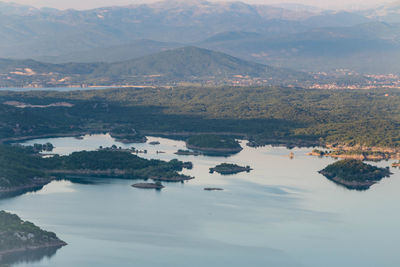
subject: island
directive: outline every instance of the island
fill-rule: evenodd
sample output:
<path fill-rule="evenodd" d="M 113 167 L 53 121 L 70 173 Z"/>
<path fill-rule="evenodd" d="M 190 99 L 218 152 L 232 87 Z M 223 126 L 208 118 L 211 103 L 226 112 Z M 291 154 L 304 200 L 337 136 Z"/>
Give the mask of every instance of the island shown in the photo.
<path fill-rule="evenodd" d="M 374 166 L 365 163 L 360 160 L 352 159 L 344 159 L 329 165 L 318 173 L 322 174 L 322 175 L 338 184 L 343 186 L 349 189 L 360 190 L 367 190 L 373 185 L 378 182 L 385 177 L 389 177 L 391 174 L 389 168 L 381 168 Z"/>
<path fill-rule="evenodd" d="M 120 126 L 113 128 L 110 132 L 110 136 L 114 138 L 117 141 L 128 144 L 131 143 L 145 143 L 147 140 L 146 136 L 143 135 L 133 128 L 129 126 Z"/>
<path fill-rule="evenodd" d="M 0 211 L 0 259 L 10 254 L 25 252 L 47 248 L 60 248 L 68 244 L 58 238 L 55 233 L 44 231 L 30 222 L 21 220 L 18 216 L 4 211 Z"/>
<path fill-rule="evenodd" d="M 151 145 L 158 145 L 161 143 L 158 141 L 153 141 L 148 143 Z"/>
<path fill-rule="evenodd" d="M 196 135 L 191 136 L 186 140 L 186 144 L 187 148 L 197 151 L 214 154 L 234 154 L 240 152 L 242 148 L 239 143 L 235 138 L 229 136 L 225 136 L 206 134 Z"/>
<path fill-rule="evenodd" d="M 132 187 L 143 189 L 153 189 L 160 190 L 164 188 L 164 186 L 159 182 L 155 182 L 157 183 L 137 183 L 132 185 Z"/>
<path fill-rule="evenodd" d="M 75 152 L 66 156 L 60 156 L 56 155 L 49 158 L 44 158 L 33 152 L 29 147 L 6 145 L 0 145 L 0 194 L 18 192 L 22 190 L 29 191 L 37 190 L 55 179 L 66 179 L 77 176 L 94 177 L 120 178 L 125 179 L 136 179 L 172 182 L 182 182 L 195 178 L 178 173 L 185 168 L 192 168 L 192 163 L 179 161 L 175 159 L 168 161 L 144 159 L 132 154 L 131 150 L 124 150 L 105 148 L 95 151 L 85 151 Z"/>
<path fill-rule="evenodd" d="M 216 172 L 223 175 L 227 175 L 236 174 L 242 172 L 249 172 L 253 169 L 250 168 L 250 166 L 245 166 L 245 167 L 234 164 L 224 163 L 222 163 L 213 168 L 209 168 L 211 174 L 212 173 Z"/>
<path fill-rule="evenodd" d="M 225 189 L 221 188 L 217 188 L 209 187 L 208 188 L 204 188 L 205 191 L 222 191 Z"/>
<path fill-rule="evenodd" d="M 179 149 L 178 151 L 173 154 L 180 155 L 188 155 L 197 156 L 202 154 L 198 151 L 194 151 L 186 150 Z"/>

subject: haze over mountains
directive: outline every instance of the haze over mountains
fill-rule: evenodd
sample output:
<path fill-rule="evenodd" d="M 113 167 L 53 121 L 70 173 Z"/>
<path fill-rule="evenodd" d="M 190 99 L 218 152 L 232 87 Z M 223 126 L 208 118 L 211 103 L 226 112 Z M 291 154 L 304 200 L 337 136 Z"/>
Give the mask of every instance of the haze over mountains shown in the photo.
<path fill-rule="evenodd" d="M 0 3 L 0 57 L 6 58 L 23 59 L 29 58 L 52 63 L 79 62 L 116 62 L 139 58 L 171 49 L 193 46 L 219 51 L 242 59 L 276 67 L 289 68 L 299 71 L 314 72 L 333 72 L 337 69 L 348 69 L 363 73 L 374 74 L 400 73 L 400 2 L 373 9 L 349 12 L 325 10 L 290 4 L 278 6 L 252 5 L 239 2 L 219 3 L 196 0 L 194 1 L 170 1 L 121 7 L 106 7 L 97 9 L 80 11 L 74 10 L 41 9 L 13 4 Z"/>

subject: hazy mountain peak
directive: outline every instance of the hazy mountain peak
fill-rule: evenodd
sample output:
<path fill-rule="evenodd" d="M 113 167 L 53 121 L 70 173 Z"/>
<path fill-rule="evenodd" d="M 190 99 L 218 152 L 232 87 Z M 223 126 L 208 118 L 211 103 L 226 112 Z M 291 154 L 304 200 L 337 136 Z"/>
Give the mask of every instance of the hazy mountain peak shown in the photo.
<path fill-rule="evenodd" d="M 382 20 L 394 23 L 400 23 L 400 1 L 396 1 L 391 3 L 385 4 L 373 9 L 370 9 L 362 11 L 361 14 L 365 15 L 371 18 L 376 19 Z"/>
<path fill-rule="evenodd" d="M 5 2 L 0 2 L 0 12 L 1 14 L 10 15 L 28 15 L 28 14 L 33 12 L 38 11 L 38 9 L 31 6 L 26 5 L 22 5 L 10 2 L 11 3 Z"/>
<path fill-rule="evenodd" d="M 323 9 L 318 7 L 301 4 L 297 3 L 292 3 L 288 2 L 286 3 L 273 4 L 270 6 L 278 7 L 293 11 L 300 12 L 306 12 L 319 13 L 325 10 Z"/>

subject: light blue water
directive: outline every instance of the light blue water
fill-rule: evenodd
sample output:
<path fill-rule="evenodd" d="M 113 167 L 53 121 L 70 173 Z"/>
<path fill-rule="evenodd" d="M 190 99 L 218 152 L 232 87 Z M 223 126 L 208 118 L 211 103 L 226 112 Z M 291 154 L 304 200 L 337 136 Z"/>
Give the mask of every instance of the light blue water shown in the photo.
<path fill-rule="evenodd" d="M 396 209 L 400 199 L 400 172 L 393 168 L 394 175 L 364 192 L 350 191 L 324 178 L 317 171 L 332 163 L 333 159 L 305 156 L 309 149 L 294 149 L 295 159 L 289 160 L 290 149 L 266 147 L 257 149 L 247 147 L 240 153 L 228 158 L 201 156 L 177 156 L 172 153 L 185 147 L 183 142 L 151 137 L 149 141 L 159 140 L 162 145 L 130 144 L 138 149 L 146 149 L 150 152 L 139 156 L 168 160 L 174 158 L 195 163 L 193 169 L 183 171 L 197 178 L 186 183 L 168 183 L 163 191 L 142 190 L 129 187 L 134 181 L 104 179 L 94 179 L 95 184 L 84 185 L 65 181 L 53 182 L 38 192 L 0 201 L 0 209 L 8 210 L 56 234 L 70 245 L 59 249 L 55 255 L 37 262 L 20 263 L 14 266 L 55 266 L 59 267 L 82 266 L 108 267 L 113 266 L 316 266 L 400 266 L 398 251 L 400 243 L 400 216 Z M 67 154 L 77 150 L 89 150 L 114 144 L 125 147 L 106 135 L 93 135 L 80 140 L 72 138 L 41 139 L 27 142 L 28 144 L 50 142 L 56 146 L 54 153 Z M 254 171 L 230 176 L 208 173 L 208 169 L 222 162 L 229 162 L 251 166 Z M 224 191 L 204 192 L 203 187 L 223 187 Z M 389 166 L 391 162 L 381 162 L 379 166 Z M 167 153 L 156 154 L 157 149 Z"/>

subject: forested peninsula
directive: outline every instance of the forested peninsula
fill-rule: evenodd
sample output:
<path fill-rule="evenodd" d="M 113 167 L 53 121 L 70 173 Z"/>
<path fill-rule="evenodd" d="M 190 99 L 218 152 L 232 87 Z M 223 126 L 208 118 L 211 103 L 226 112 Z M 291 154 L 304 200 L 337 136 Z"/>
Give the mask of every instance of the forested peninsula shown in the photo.
<path fill-rule="evenodd" d="M 112 178 L 137 179 L 151 179 L 156 181 L 177 182 L 193 179 L 194 178 L 177 173 L 186 167 L 191 167 L 191 163 L 172 160 L 168 162 L 159 160 L 148 160 L 137 156 L 128 151 L 109 149 L 104 149 L 96 151 L 87 151 L 75 152 L 67 156 L 56 156 L 48 158 L 43 158 L 36 153 L 29 147 L 5 145 L 0 145 L 0 194 L 8 194 L 22 191 L 39 189 L 54 179 L 67 178 L 73 176 L 106 177 Z"/>
<path fill-rule="evenodd" d="M 66 243 L 58 238 L 55 233 L 44 231 L 30 222 L 21 220 L 18 216 L 4 211 L 0 211 L 0 265 L 3 261 L 3 258 L 11 254 L 19 253 L 52 247 L 57 248 L 67 245 Z"/>

